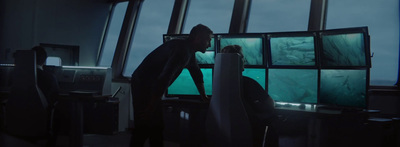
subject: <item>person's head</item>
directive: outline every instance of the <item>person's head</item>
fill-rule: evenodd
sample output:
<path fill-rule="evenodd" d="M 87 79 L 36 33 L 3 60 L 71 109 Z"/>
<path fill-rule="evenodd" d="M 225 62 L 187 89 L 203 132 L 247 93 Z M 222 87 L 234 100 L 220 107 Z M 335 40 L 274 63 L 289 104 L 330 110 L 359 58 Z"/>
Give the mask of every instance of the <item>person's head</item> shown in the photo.
<path fill-rule="evenodd" d="M 221 48 L 221 53 L 235 53 L 239 54 L 242 60 L 241 67 L 242 65 L 242 72 L 244 69 L 244 65 L 245 59 L 243 54 L 242 47 L 238 45 L 227 45 L 229 46 L 225 46 L 222 50 Z"/>
<path fill-rule="evenodd" d="M 196 51 L 199 51 L 203 53 L 205 52 L 207 48 L 211 46 L 210 43 L 213 33 L 213 31 L 205 25 L 199 24 L 192 28 L 192 29 L 190 32 L 188 39 L 189 41 L 193 43 L 194 46 Z"/>
<path fill-rule="evenodd" d="M 45 62 L 47 58 L 47 54 L 44 48 L 40 46 L 36 46 L 31 49 L 34 50 L 36 53 L 36 64 L 41 66 L 44 65 Z"/>

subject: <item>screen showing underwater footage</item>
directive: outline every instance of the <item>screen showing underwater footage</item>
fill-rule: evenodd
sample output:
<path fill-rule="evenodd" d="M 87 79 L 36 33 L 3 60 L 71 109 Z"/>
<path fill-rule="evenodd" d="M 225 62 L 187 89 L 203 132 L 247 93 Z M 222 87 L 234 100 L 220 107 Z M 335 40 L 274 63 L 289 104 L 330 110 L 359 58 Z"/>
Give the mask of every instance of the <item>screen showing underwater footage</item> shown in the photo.
<path fill-rule="evenodd" d="M 337 106 L 351 107 L 362 108 L 366 107 L 366 98 L 367 90 L 366 92 L 367 72 L 365 69 L 359 70 L 352 70 L 348 69 L 338 70 L 327 69 L 321 70 L 320 89 L 320 103 L 328 105 Z"/>
<path fill-rule="evenodd" d="M 268 74 L 268 92 L 272 99 L 273 99 L 277 102 L 301 103 L 315 104 L 317 102 L 318 92 L 317 94 L 318 84 L 318 73 L 317 69 L 269 69 Z"/>
<path fill-rule="evenodd" d="M 227 46 L 230 45 L 238 45 L 242 47 L 242 49 L 245 61 L 244 65 L 264 65 L 264 59 L 263 42 L 261 37 L 249 38 L 251 37 L 235 38 L 226 38 L 222 37 L 221 39 L 220 37 L 220 49 L 222 49 Z"/>
<path fill-rule="evenodd" d="M 167 92 L 167 96 L 182 95 L 199 95 L 198 89 L 197 88 L 188 70 L 186 69 L 184 69 L 180 75 L 178 77 L 169 87 Z M 203 72 L 203 77 L 205 90 L 207 95 L 211 95 L 212 93 L 212 68 L 201 68 L 202 74 Z"/>
<path fill-rule="evenodd" d="M 246 76 L 255 80 L 256 81 L 265 89 L 266 77 L 266 69 L 249 68 L 245 68 L 243 72 L 242 71 L 242 76 Z"/>
<path fill-rule="evenodd" d="M 304 66 L 315 66 L 316 64 L 316 60 L 314 42 L 314 37 L 312 36 L 305 36 L 303 37 L 272 37 L 269 39 L 271 56 L 271 65 L 276 65 L 297 66 L 297 65 Z"/>
<path fill-rule="evenodd" d="M 322 51 L 321 58 L 322 66 L 367 66 L 366 59 L 366 53 L 364 41 L 364 37 L 363 33 L 350 33 L 346 34 L 342 34 L 328 35 L 321 34 L 322 42 Z"/>

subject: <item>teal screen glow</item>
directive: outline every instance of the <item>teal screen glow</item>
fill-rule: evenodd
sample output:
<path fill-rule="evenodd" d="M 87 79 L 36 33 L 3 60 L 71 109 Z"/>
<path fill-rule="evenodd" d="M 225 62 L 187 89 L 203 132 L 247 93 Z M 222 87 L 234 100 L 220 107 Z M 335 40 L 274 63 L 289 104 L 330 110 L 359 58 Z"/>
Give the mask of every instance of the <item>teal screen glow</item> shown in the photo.
<path fill-rule="evenodd" d="M 196 57 L 197 63 L 200 64 L 214 64 L 215 60 L 214 61 L 215 57 L 215 52 L 213 51 L 207 51 L 204 53 L 198 52 L 197 51 L 195 55 Z"/>
<path fill-rule="evenodd" d="M 313 36 L 309 36 L 307 37 L 272 37 L 270 40 L 271 58 L 272 62 L 271 60 L 272 65 L 293 65 L 312 66 L 316 65 L 315 61 L 316 61 L 315 55 L 314 38 Z"/>
<path fill-rule="evenodd" d="M 322 53 L 321 58 L 322 66 L 366 66 L 366 57 L 363 34 L 361 33 L 353 33 L 349 34 L 329 35 L 322 35 Z"/>
<path fill-rule="evenodd" d="M 278 102 L 301 103 L 317 103 L 318 73 L 317 69 L 269 69 L 268 78 L 268 92 L 271 98 Z"/>
<path fill-rule="evenodd" d="M 265 90 L 266 74 L 266 69 L 261 69 L 249 68 L 245 68 L 245 69 L 242 73 L 243 76 L 246 76 L 251 78 L 258 82 Z"/>
<path fill-rule="evenodd" d="M 185 68 L 182 72 L 174 82 L 169 86 L 168 91 L 168 95 L 199 95 L 199 93 L 195 84 L 188 70 L 186 69 Z M 211 95 L 212 93 L 212 69 L 210 68 L 202 68 L 201 70 L 203 74 L 204 84 L 205 90 L 207 95 Z"/>
<path fill-rule="evenodd" d="M 220 49 L 224 48 L 225 46 L 232 45 L 238 45 L 242 47 L 243 53 L 245 60 L 245 65 L 263 65 L 263 49 L 262 38 L 221 38 L 220 41 Z"/>
<path fill-rule="evenodd" d="M 337 106 L 343 106 L 364 108 L 366 105 L 366 70 L 321 70 L 320 91 L 320 103 L 323 104 Z"/>

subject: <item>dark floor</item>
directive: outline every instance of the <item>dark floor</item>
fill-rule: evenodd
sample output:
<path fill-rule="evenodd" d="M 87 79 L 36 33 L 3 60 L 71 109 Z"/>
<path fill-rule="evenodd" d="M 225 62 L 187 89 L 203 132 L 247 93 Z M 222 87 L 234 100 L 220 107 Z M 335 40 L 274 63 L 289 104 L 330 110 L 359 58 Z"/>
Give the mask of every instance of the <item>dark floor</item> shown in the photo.
<path fill-rule="evenodd" d="M 273 126 L 279 138 L 279 147 L 353 147 L 357 146 L 370 147 L 400 147 L 400 138 L 399 119 L 391 118 L 381 119 L 383 118 L 371 119 L 378 116 L 363 112 L 341 112 L 340 114 L 332 113 L 317 113 L 314 111 L 300 111 L 288 109 L 276 109 L 277 118 Z M 207 105 L 201 103 L 183 102 L 170 102 L 165 104 L 164 111 L 165 128 L 164 133 L 165 143 L 165 147 L 202 147 L 206 146 L 204 121 L 207 113 Z M 83 145 L 86 147 L 125 147 L 129 146 L 130 132 L 120 132 L 112 135 L 88 134 L 84 134 Z M 0 132 L 0 146 L 3 147 L 30 147 L 30 144 L 21 140 L 12 137 Z M 57 147 L 69 147 L 69 140 L 68 136 L 59 136 L 57 142 Z M 44 144 L 43 142 L 38 144 Z"/>
<path fill-rule="evenodd" d="M 84 135 L 84 139 L 83 146 L 86 147 L 128 147 L 129 145 L 130 134 L 125 132 L 122 132 L 114 135 L 86 134 Z M 44 141 L 39 141 L 35 144 L 16 138 L 3 133 L 0 133 L 0 146 L 3 147 L 44 147 L 46 143 L 45 139 Z M 57 146 L 55 147 L 69 147 L 69 138 L 66 136 L 59 136 L 57 140 Z M 165 147 L 178 147 L 181 146 L 177 143 L 172 142 L 168 141 L 164 141 L 164 143 Z M 148 147 L 148 143 L 146 143 L 144 147 Z"/>

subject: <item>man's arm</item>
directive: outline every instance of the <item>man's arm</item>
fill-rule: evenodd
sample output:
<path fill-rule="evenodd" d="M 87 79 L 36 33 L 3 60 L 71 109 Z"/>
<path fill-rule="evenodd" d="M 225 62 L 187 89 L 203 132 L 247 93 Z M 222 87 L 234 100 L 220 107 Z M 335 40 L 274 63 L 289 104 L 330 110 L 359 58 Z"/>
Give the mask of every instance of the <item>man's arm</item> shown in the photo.
<path fill-rule="evenodd" d="M 205 92 L 204 83 L 196 83 L 196 86 L 198 90 L 203 101 L 208 102 L 209 100 L 209 99 Z"/>
<path fill-rule="evenodd" d="M 203 75 L 196 61 L 196 58 L 192 58 L 189 65 L 187 67 L 196 86 L 198 90 L 203 101 L 209 101 L 209 99 L 206 94 L 205 91 L 203 77 Z"/>

